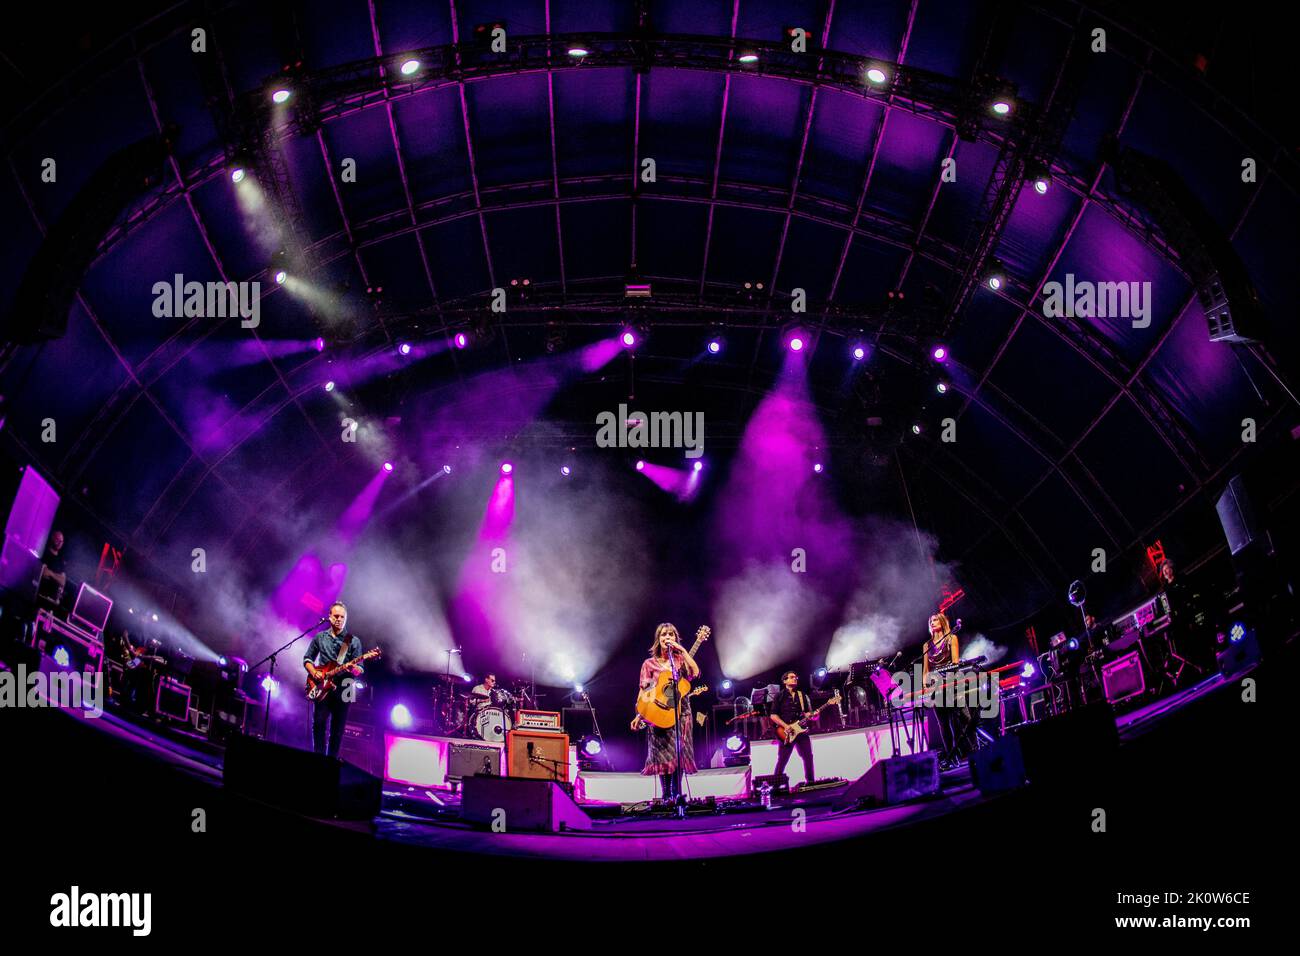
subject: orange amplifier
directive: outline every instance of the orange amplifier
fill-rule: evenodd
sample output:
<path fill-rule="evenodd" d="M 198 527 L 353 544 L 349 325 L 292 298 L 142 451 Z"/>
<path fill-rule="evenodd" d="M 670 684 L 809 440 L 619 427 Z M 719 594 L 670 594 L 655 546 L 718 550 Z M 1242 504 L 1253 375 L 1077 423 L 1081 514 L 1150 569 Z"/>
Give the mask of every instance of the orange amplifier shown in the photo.
<path fill-rule="evenodd" d="M 556 733 L 562 732 L 561 713 L 533 710 L 517 710 L 515 716 L 514 725 L 515 729 L 538 730 Z"/>

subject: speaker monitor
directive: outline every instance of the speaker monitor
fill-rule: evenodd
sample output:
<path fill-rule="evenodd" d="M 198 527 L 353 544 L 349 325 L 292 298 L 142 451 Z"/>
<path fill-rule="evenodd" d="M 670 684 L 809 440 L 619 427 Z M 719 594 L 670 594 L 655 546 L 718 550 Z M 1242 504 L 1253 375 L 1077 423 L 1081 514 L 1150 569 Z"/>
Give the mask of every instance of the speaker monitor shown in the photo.
<path fill-rule="evenodd" d="M 569 778 L 569 740 L 568 735 L 526 730 L 513 730 L 507 733 L 507 754 L 508 776 L 513 777 L 560 781 L 567 782 Z"/>
<path fill-rule="evenodd" d="M 378 777 L 338 759 L 251 737 L 237 735 L 232 738 L 226 750 L 223 772 L 224 785 L 229 789 L 256 800 L 309 816 L 325 818 L 369 819 L 377 815 L 380 809 L 382 785 Z"/>
<path fill-rule="evenodd" d="M 501 776 L 501 748 L 493 746 L 454 741 L 450 744 L 447 774 L 448 779 L 460 779 L 477 775 L 494 776 Z"/>
<path fill-rule="evenodd" d="M 589 830 L 593 824 L 588 816 L 554 781 L 477 775 L 464 778 L 461 808 L 462 818 L 470 822 L 504 828 L 505 832 L 529 831 L 556 832 L 567 830 Z"/>
<path fill-rule="evenodd" d="M 1025 772 L 1030 783 L 1052 784 L 1071 781 L 1090 774 L 1101 764 L 1110 760 L 1118 751 L 1118 734 L 1112 709 L 1108 703 L 1096 702 L 1018 729 L 1016 735 L 1021 745 Z"/>
<path fill-rule="evenodd" d="M 991 744 L 976 750 L 971 754 L 969 762 L 973 784 L 983 793 L 994 793 L 1005 792 L 1023 786 L 1026 781 L 1024 761 L 1019 739 L 1013 735 L 996 738 Z"/>
<path fill-rule="evenodd" d="M 933 750 L 916 754 L 894 756 L 876 762 L 840 796 L 836 803 L 837 809 L 864 803 L 879 805 L 900 803 L 938 792 L 940 787 L 938 756 Z"/>

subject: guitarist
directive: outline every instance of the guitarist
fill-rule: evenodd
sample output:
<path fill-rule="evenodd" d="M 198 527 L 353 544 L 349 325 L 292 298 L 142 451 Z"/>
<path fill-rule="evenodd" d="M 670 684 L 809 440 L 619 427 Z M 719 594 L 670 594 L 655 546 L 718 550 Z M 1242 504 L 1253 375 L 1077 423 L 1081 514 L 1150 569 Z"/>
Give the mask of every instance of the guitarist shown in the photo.
<path fill-rule="evenodd" d="M 318 633 L 313 637 L 305 653 L 304 667 L 313 680 L 321 680 L 323 676 L 319 668 L 330 663 L 345 663 L 360 657 L 363 653 L 361 639 L 354 635 L 345 635 L 344 630 L 347 619 L 347 607 L 341 602 L 335 602 L 329 609 L 329 628 Z M 349 701 L 344 686 L 313 703 L 312 730 L 314 752 L 336 757 L 339 753 L 344 732 Z M 344 675 L 359 675 L 364 670 L 360 664 L 334 674 L 335 683 L 348 679 Z M 326 743 L 327 723 L 328 727 L 328 749 Z"/>
<path fill-rule="evenodd" d="M 677 702 L 675 685 L 670 682 L 669 700 L 678 706 L 676 727 L 660 728 L 647 724 L 638 713 L 632 724 L 633 731 L 649 727 L 647 735 L 647 756 L 642 775 L 659 775 L 664 801 L 672 801 L 681 793 L 682 775 L 697 772 L 694 757 L 691 711 L 689 700 Z M 666 670 L 675 669 L 677 675 L 692 680 L 699 676 L 700 669 L 692 656 L 680 643 L 678 632 L 672 623 L 664 623 L 657 627 L 649 658 L 642 664 L 638 687 L 642 691 L 655 685 L 659 675 Z M 681 759 L 679 764 L 677 757 L 679 735 Z"/>
<path fill-rule="evenodd" d="M 786 728 L 799 720 L 812 717 L 811 703 L 805 694 L 798 690 L 798 675 L 793 671 L 786 671 L 782 677 L 783 689 L 770 705 L 769 716 L 774 725 L 780 728 Z M 810 733 L 804 732 L 797 735 L 791 742 L 778 744 L 778 757 L 775 770 L 776 776 L 783 774 L 793 751 L 797 751 L 802 761 L 806 783 L 815 782 L 813 751 Z"/>

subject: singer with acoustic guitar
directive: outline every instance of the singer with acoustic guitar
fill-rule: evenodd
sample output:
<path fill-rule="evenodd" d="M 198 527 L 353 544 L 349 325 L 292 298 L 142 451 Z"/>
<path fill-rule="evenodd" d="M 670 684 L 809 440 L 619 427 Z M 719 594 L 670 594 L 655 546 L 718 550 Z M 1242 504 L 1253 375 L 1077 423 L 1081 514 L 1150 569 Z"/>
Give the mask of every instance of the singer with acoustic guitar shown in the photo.
<path fill-rule="evenodd" d="M 329 609 L 330 627 L 316 634 L 312 639 L 305 653 L 304 666 L 310 679 L 309 684 L 320 686 L 330 681 L 338 683 L 363 672 L 359 660 L 363 655 L 361 639 L 357 636 L 344 634 L 347 617 L 347 607 L 341 602 L 335 602 Z M 312 714 L 313 747 L 315 752 L 337 756 L 341 747 L 350 695 L 340 689 L 313 699 Z M 333 670 L 329 665 L 344 665 L 342 670 Z M 326 741 L 328 724 L 328 748 Z"/>
<path fill-rule="evenodd" d="M 694 658 L 694 653 L 708 636 L 708 627 L 701 627 L 694 647 L 689 652 L 680 645 L 677 629 L 670 622 L 657 626 L 649 658 L 642 664 L 639 681 L 638 715 L 632 721 L 632 730 L 647 728 L 647 756 L 642 775 L 659 775 L 664 801 L 674 800 L 681 792 L 682 775 L 696 772 L 693 750 L 692 718 L 689 700 L 689 681 L 699 677 L 700 669 Z M 683 682 L 688 686 L 686 692 L 681 689 Z M 659 719 L 661 711 L 666 719 Z"/>

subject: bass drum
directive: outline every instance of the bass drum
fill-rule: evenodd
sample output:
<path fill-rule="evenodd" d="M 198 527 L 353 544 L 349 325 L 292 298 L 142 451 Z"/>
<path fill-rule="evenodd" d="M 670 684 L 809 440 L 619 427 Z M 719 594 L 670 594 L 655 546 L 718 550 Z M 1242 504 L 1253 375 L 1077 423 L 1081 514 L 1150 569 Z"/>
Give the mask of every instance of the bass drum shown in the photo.
<path fill-rule="evenodd" d="M 506 711 L 498 707 L 484 707 L 477 715 L 475 725 L 477 736 L 485 741 L 500 743 L 505 741 L 507 732 L 512 728 L 511 721 Z"/>

